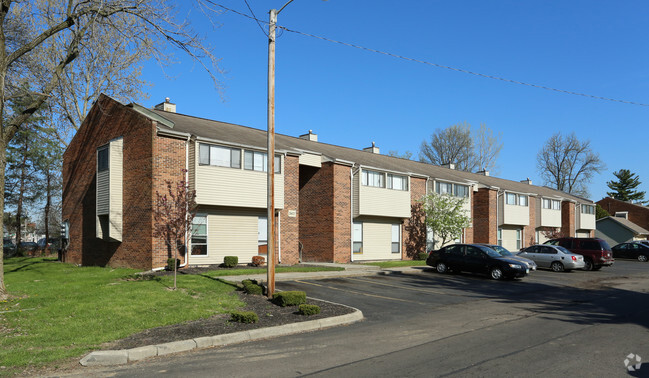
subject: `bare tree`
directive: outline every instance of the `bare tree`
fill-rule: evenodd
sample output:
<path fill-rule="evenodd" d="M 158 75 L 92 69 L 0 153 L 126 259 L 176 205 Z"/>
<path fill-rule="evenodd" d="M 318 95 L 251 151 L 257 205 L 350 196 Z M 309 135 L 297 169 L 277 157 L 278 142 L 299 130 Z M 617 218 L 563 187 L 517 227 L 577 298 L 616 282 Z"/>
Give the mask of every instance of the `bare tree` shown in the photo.
<path fill-rule="evenodd" d="M 551 136 L 537 155 L 537 169 L 547 185 L 567 193 L 588 197 L 588 186 L 594 175 L 605 169 L 605 164 L 600 158 L 598 153 L 592 150 L 590 146 L 590 141 L 579 141 L 575 134 L 563 135 L 559 132 Z"/>
<path fill-rule="evenodd" d="M 189 256 L 184 238 L 188 237 L 191 232 L 192 223 L 196 212 L 195 191 L 191 191 L 187 182 L 183 180 L 175 184 L 170 180 L 165 181 L 168 193 L 162 194 L 156 191 L 156 206 L 153 211 L 154 223 L 154 236 L 159 237 L 164 240 L 168 250 L 169 257 L 173 258 L 174 264 L 174 291 L 176 288 L 177 258 L 179 249 L 183 249 L 187 260 Z M 187 170 L 183 170 L 184 175 Z"/>
<path fill-rule="evenodd" d="M 96 49 L 100 34 L 123 36 L 129 43 L 124 47 L 127 51 L 140 50 L 149 51 L 154 57 L 160 59 L 171 54 L 165 47 L 172 45 L 188 54 L 206 70 L 218 88 L 218 61 L 212 52 L 192 30 L 187 22 L 178 20 L 174 6 L 163 0 L 78 0 L 58 1 L 44 0 L 22 1 L 2 0 L 0 11 L 0 185 L 4 188 L 6 160 L 6 148 L 16 133 L 35 112 L 43 107 L 60 85 L 60 80 L 65 77 L 68 69 L 75 60 Z M 0 259 L 0 301 L 8 297 L 4 282 L 3 264 Z M 9 109 L 6 102 L 14 98 L 20 98 L 27 105 L 18 110 Z M 4 212 L 4 195 L 0 199 L 0 211 Z M 111 49 L 111 40 L 107 39 L 105 49 Z M 191 7 L 191 3 L 182 2 L 183 9 Z M 52 55 L 53 49 L 58 52 L 50 59 L 43 59 Z M 148 50 L 144 46 L 153 47 Z"/>
<path fill-rule="evenodd" d="M 397 150 L 390 150 L 387 155 L 390 156 L 404 159 L 409 160 L 411 159 L 413 154 L 409 151 L 407 150 L 403 153 L 399 153 L 399 151 Z"/>
<path fill-rule="evenodd" d="M 445 129 L 437 129 L 429 141 L 422 142 L 419 157 L 420 161 L 438 165 L 453 163 L 458 170 L 473 172 L 481 170 L 494 170 L 497 166 L 497 159 L 502 148 L 501 134 L 494 135 L 493 131 L 484 124 L 481 124 L 479 129 L 473 132 L 469 123 L 465 123 L 453 125 Z"/>

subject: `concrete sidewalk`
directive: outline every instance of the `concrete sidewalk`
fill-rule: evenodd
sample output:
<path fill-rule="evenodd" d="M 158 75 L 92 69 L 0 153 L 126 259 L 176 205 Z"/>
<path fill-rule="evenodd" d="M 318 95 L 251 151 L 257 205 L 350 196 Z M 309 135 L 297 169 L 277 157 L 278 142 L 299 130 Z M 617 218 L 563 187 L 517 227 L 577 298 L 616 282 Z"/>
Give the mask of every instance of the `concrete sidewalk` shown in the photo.
<path fill-rule="evenodd" d="M 203 337 L 124 350 L 95 351 L 85 356 L 79 363 L 84 366 L 102 366 L 119 365 L 152 357 L 183 352 L 195 349 L 224 346 L 237 343 L 318 330 L 331 327 L 349 324 L 362 320 L 364 316 L 360 310 L 354 309 L 355 311 L 349 314 L 316 320 L 287 324 L 281 326 L 262 328 L 234 333 Z M 334 267 L 343 267 L 341 271 L 304 272 L 276 273 L 275 277 L 276 281 L 311 280 L 345 277 L 351 277 L 390 274 L 397 272 L 404 274 L 417 274 L 423 272 L 427 267 L 423 266 L 390 268 L 382 269 L 376 266 L 355 264 L 317 263 L 302 263 L 302 265 Z M 255 274 L 253 275 L 221 276 L 217 278 L 235 283 L 246 279 L 254 279 L 261 283 L 266 282 L 267 274 Z"/>

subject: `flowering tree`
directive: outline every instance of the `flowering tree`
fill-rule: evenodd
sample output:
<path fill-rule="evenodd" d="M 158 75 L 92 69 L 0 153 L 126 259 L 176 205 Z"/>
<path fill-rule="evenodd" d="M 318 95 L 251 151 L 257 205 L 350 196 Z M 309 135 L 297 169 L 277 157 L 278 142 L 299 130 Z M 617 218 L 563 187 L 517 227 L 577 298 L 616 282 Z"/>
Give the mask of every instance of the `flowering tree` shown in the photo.
<path fill-rule="evenodd" d="M 433 193 L 423 197 L 422 201 L 426 218 L 426 226 L 434 232 L 435 237 L 433 240 L 433 249 L 436 249 L 437 240 L 441 242 L 440 246 L 444 246 L 449 241 L 456 239 L 461 236 L 462 230 L 470 225 L 470 219 L 466 211 L 463 207 L 467 200 L 462 197 L 455 197 L 448 194 L 441 194 Z"/>
<path fill-rule="evenodd" d="M 187 260 L 188 256 L 186 249 L 185 237 L 190 238 L 192 223 L 196 212 L 195 191 L 189 189 L 188 183 L 182 180 L 174 184 L 171 180 L 165 180 L 168 194 L 161 194 L 156 190 L 156 206 L 153 211 L 154 219 L 154 236 L 162 238 L 167 246 L 169 257 L 174 257 L 174 290 L 176 289 L 177 259 L 179 249 L 183 249 Z M 182 169 L 183 177 L 187 171 Z"/>

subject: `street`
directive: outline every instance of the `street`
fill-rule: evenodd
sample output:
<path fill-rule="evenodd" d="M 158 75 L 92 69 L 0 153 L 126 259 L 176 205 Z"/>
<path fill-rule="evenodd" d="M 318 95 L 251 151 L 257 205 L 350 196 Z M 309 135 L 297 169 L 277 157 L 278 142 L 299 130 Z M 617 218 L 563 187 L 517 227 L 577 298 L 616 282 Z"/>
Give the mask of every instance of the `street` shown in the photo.
<path fill-rule="evenodd" d="M 322 280 L 278 282 L 279 290 L 305 290 L 310 297 L 346 304 L 361 309 L 366 319 L 360 323 L 320 331 L 153 359 L 111 369 L 85 370 L 85 374 L 120 376 L 215 376 L 242 377 L 275 376 L 492 376 L 649 376 L 649 365 L 644 363 L 639 370 L 628 372 L 624 361 L 631 352 L 634 356 L 627 365 L 636 365 L 635 355 L 649 358 L 649 264 L 630 260 L 617 260 L 614 266 L 593 272 L 577 271 L 562 273 L 540 270 L 519 281 L 494 281 L 485 277 L 466 274 L 439 274 L 426 267 L 418 267 L 419 272 L 407 274 L 396 272 L 386 275 Z"/>

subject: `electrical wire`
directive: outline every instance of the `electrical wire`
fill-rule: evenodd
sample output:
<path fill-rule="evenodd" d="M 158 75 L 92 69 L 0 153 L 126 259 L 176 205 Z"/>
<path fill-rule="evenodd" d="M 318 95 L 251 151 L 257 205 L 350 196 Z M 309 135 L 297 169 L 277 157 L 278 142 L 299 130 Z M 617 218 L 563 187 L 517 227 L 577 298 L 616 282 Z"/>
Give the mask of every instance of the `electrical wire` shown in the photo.
<path fill-rule="evenodd" d="M 621 103 L 633 105 L 649 107 L 649 104 L 613 98 L 594 95 L 573 91 L 565 90 L 537 84 L 525 82 L 477 72 L 459 68 L 407 57 L 400 55 L 375 49 L 336 40 L 291 29 L 278 25 L 277 28 L 296 34 L 346 46 L 395 58 L 418 63 L 439 68 L 447 69 L 453 71 L 490 79 L 546 90 L 566 94 L 601 100 Z M 204 0 L 214 5 L 234 13 L 254 20 L 258 22 L 269 23 L 213 2 L 209 0 Z"/>
<path fill-rule="evenodd" d="M 244 1 L 248 8 L 252 16 L 252 20 L 253 19 L 258 22 L 257 23 L 263 33 L 268 37 L 268 34 L 261 25 L 260 20 L 258 20 L 249 4 L 247 0 L 244 0 Z M 217 5 L 219 4 L 215 4 L 213 5 Z"/>

